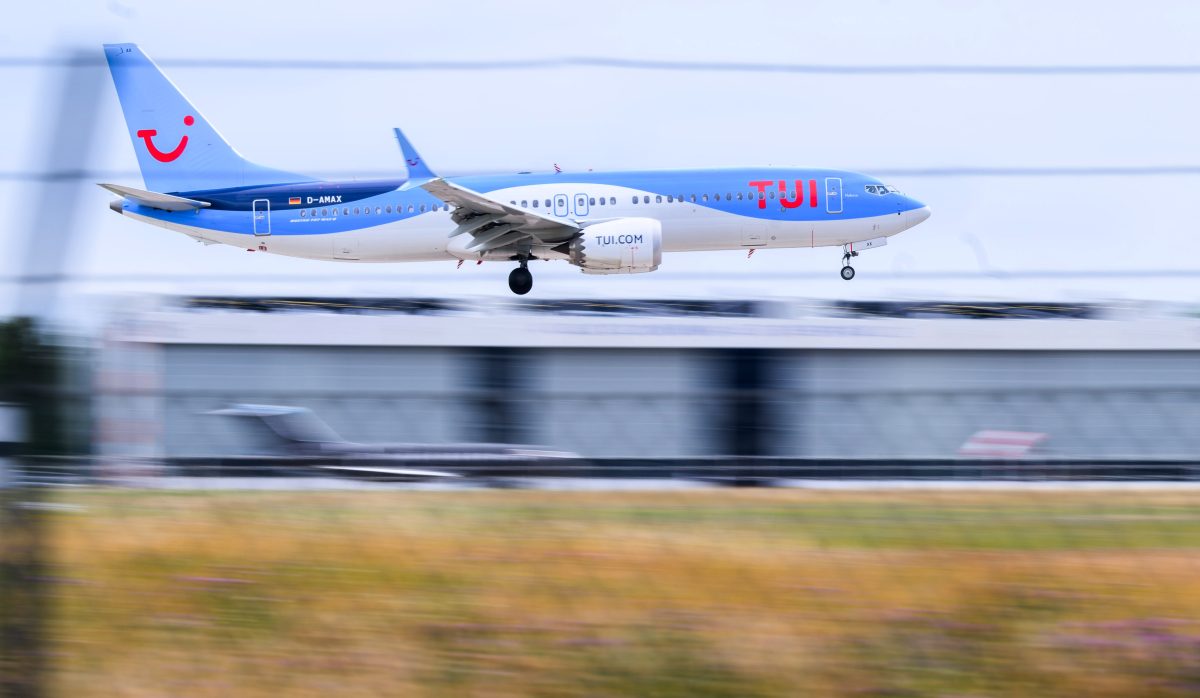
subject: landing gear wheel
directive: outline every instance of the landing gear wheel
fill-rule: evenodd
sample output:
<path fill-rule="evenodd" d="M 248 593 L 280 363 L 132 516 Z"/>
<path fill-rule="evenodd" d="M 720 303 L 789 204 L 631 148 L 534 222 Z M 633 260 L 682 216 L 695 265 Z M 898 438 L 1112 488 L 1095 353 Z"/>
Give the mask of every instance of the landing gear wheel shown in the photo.
<path fill-rule="evenodd" d="M 514 294 L 521 295 L 525 295 L 532 289 L 533 283 L 532 273 L 524 266 L 512 269 L 508 281 L 510 289 Z"/>
<path fill-rule="evenodd" d="M 853 279 L 855 275 L 855 269 L 851 266 L 847 265 L 842 267 L 840 274 L 842 279 L 849 281 Z"/>

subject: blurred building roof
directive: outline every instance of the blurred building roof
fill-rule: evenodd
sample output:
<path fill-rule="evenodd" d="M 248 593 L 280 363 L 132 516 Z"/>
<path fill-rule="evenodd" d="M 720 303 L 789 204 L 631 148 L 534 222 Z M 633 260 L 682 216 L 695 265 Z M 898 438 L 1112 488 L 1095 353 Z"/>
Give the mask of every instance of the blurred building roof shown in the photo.
<path fill-rule="evenodd" d="M 525 299 L 189 297 L 163 300 L 161 305 L 116 312 L 104 335 L 110 340 L 152 343 L 399 346 L 628 347 L 812 349 L 1109 350 L 1200 350 L 1200 319 L 1182 309 L 1155 310 L 1093 304 L 966 302 L 839 302 L 751 300 L 687 301 L 645 299 L 607 303 L 590 300 L 532 301 Z"/>

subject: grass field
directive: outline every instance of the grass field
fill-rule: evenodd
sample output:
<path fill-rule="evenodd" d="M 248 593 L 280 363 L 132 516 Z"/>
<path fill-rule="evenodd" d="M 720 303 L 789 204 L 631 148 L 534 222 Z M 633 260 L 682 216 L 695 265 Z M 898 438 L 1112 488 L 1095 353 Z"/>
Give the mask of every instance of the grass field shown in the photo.
<path fill-rule="evenodd" d="M 1193 493 L 700 491 L 665 493 L 608 493 L 503 491 L 290 493 L 84 491 L 56 494 L 56 502 L 80 507 L 50 514 L 54 565 L 53 661 L 55 690 L 64 695 L 308 696 L 325 695 L 604 696 L 1157 696 L 1196 694 L 1200 687 L 1200 495 Z"/>

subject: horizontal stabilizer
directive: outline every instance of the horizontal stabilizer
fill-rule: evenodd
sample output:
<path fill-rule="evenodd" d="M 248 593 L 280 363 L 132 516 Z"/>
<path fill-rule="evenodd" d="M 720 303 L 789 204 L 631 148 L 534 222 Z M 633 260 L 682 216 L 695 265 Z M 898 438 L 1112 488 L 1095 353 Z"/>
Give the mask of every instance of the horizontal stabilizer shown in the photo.
<path fill-rule="evenodd" d="M 126 186 L 106 183 L 100 183 L 99 186 L 117 195 L 141 205 L 165 211 L 182 211 L 198 209 L 210 206 L 209 203 L 172 195 L 142 190 Z"/>

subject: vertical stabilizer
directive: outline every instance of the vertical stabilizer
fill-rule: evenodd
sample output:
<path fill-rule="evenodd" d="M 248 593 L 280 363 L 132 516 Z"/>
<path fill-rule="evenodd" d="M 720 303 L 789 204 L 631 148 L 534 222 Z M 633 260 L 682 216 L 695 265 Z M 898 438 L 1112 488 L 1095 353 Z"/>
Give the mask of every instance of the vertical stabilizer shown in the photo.
<path fill-rule="evenodd" d="M 107 44 L 103 47 L 147 189 L 157 192 L 176 193 L 245 186 L 311 181 L 311 177 L 263 167 L 247 161 L 232 148 L 153 62 L 134 44 Z"/>

